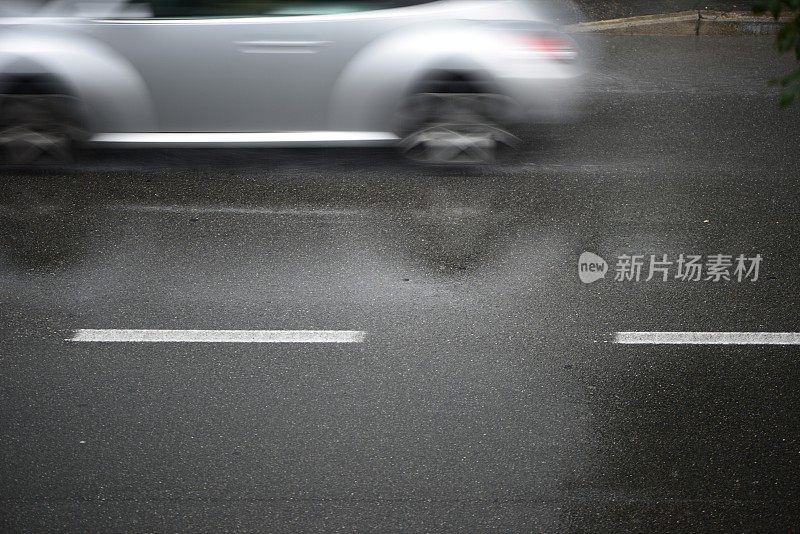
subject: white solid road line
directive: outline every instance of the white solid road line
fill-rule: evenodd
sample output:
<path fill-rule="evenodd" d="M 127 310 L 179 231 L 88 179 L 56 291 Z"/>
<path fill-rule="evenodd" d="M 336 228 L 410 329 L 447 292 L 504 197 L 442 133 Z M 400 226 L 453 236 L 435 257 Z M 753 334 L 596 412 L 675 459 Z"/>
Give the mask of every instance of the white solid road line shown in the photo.
<path fill-rule="evenodd" d="M 800 345 L 800 333 L 796 332 L 666 332 L 653 331 L 649 332 L 616 332 L 613 343 L 626 344 L 710 344 L 733 345 Z"/>
<path fill-rule="evenodd" d="M 361 343 L 365 337 L 365 332 L 345 330 L 175 330 L 153 329 L 78 329 L 65 341 L 84 342 L 174 342 L 197 343 Z"/>

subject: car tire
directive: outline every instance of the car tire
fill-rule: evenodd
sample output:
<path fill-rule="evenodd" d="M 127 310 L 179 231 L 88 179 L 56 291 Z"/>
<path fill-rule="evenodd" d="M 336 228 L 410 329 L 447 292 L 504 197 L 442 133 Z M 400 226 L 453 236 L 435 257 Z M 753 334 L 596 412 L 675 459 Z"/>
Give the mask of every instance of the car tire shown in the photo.
<path fill-rule="evenodd" d="M 401 149 L 406 157 L 416 162 L 431 165 L 465 165 L 485 164 L 494 162 L 503 151 L 517 146 L 520 140 L 505 128 L 496 118 L 500 116 L 507 101 L 500 95 L 480 93 L 418 93 L 406 99 L 400 107 L 400 121 L 402 134 Z"/>
<path fill-rule="evenodd" d="M 12 165 L 33 165 L 68 162 L 72 159 L 74 144 L 80 137 L 81 126 L 71 111 L 74 107 L 68 97 L 57 95 L 7 95 L 0 100 L 0 158 L 4 163 Z"/>

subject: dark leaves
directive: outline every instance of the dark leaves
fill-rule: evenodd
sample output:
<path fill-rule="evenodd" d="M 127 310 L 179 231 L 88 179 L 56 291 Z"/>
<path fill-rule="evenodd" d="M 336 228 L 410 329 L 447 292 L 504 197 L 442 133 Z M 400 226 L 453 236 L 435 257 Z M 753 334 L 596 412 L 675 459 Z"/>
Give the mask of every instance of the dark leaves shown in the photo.
<path fill-rule="evenodd" d="M 784 53 L 793 50 L 796 58 L 800 61 L 800 0 L 757 0 L 753 6 L 753 14 L 762 15 L 768 13 L 776 20 L 780 18 L 782 14 L 789 14 L 793 17 L 782 25 L 776 39 L 776 46 L 779 52 Z M 800 68 L 793 73 L 778 79 L 770 81 L 770 85 L 778 84 L 783 88 L 779 98 L 780 107 L 787 107 L 800 97 Z"/>

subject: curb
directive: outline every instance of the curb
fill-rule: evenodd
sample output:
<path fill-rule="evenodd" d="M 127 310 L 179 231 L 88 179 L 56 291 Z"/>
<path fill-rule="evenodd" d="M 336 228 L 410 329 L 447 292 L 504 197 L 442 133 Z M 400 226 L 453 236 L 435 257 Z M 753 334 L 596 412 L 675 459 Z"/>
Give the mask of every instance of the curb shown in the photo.
<path fill-rule="evenodd" d="M 777 32 L 783 23 L 792 17 L 781 17 L 777 21 L 769 15 L 758 16 L 748 12 L 698 11 L 683 11 L 671 13 L 630 17 L 581 23 L 565 26 L 564 30 L 569 33 L 602 33 L 622 35 L 684 36 L 717 35 L 768 35 Z"/>

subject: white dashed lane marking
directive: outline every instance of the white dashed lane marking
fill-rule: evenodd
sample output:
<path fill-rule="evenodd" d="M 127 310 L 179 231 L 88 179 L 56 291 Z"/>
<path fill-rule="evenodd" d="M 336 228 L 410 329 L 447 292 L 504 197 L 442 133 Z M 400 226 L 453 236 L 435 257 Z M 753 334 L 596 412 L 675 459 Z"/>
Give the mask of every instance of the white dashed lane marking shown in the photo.
<path fill-rule="evenodd" d="M 65 341 L 80 342 L 154 342 L 159 343 L 172 342 L 195 343 L 361 343 L 365 337 L 365 332 L 352 330 L 175 330 L 153 329 L 77 329 Z"/>
<path fill-rule="evenodd" d="M 800 345 L 800 333 L 794 332 L 671 332 L 647 331 L 633 332 L 617 332 L 614 337 L 614 343 L 625 344 L 706 344 L 729 345 Z"/>

